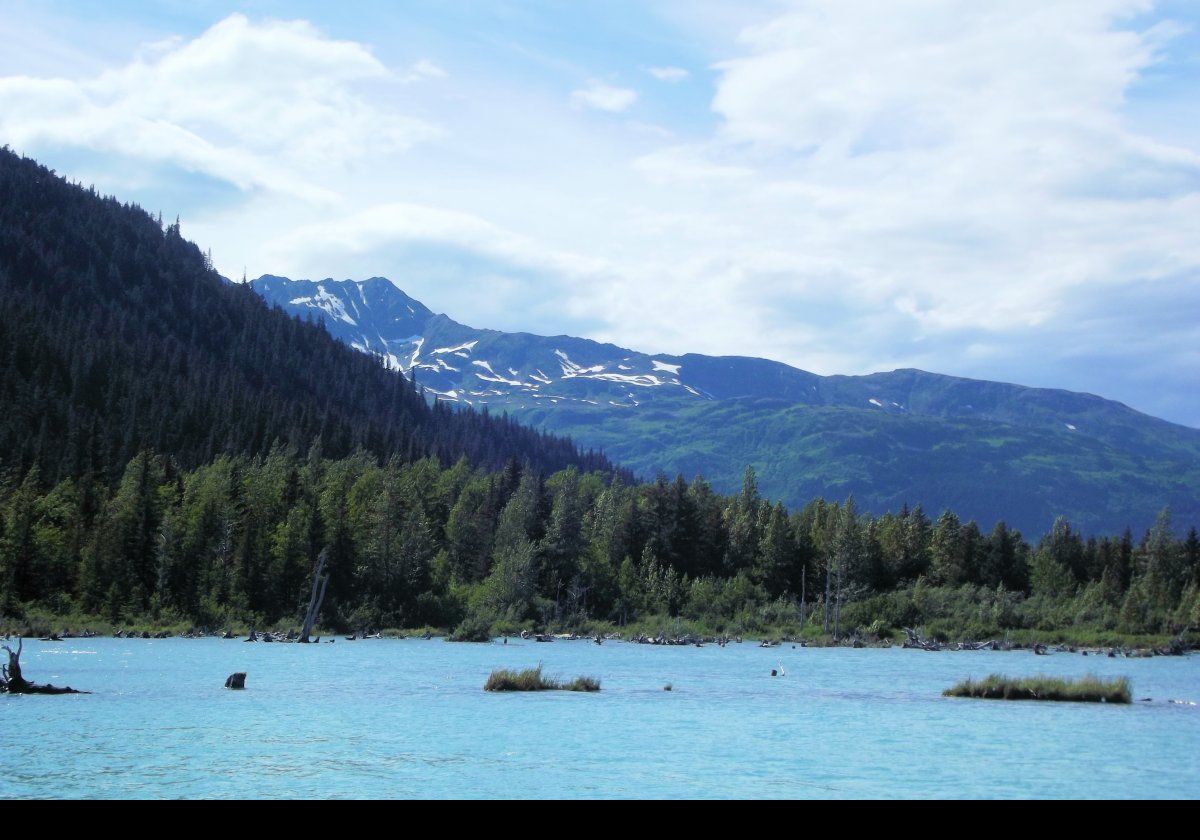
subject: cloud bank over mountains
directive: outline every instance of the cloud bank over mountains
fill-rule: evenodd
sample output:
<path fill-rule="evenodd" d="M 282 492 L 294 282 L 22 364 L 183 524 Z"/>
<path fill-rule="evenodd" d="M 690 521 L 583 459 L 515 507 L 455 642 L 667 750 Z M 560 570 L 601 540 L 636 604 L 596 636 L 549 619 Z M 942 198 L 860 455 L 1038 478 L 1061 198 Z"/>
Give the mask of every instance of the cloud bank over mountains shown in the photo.
<path fill-rule="evenodd" d="M 763 355 L 826 374 L 911 367 L 1102 393 L 1173 420 L 1200 426 L 1200 318 L 1200 220 L 1200 125 L 1190 123 L 1185 91 L 1195 89 L 1195 66 L 1181 57 L 1200 17 L 1177 5 L 1133 0 L 902 0 L 885 15 L 865 0 L 763 2 L 740 8 L 666 2 L 617 9 L 629 25 L 618 29 L 589 4 L 478 32 L 447 11 L 392 29 L 366 12 L 328 21 L 310 7 L 302 20 L 260 19 L 237 13 L 185 22 L 139 19 L 139 41 L 87 58 L 87 44 L 26 5 L 13 6 L 18 29 L 50 39 L 40 61 L 18 52 L 0 65 L 0 141 L 103 189 L 137 196 L 152 210 L 183 214 L 186 232 L 208 246 L 227 275 L 389 276 L 436 308 L 504 329 L 579 334 L 652 350 Z"/>

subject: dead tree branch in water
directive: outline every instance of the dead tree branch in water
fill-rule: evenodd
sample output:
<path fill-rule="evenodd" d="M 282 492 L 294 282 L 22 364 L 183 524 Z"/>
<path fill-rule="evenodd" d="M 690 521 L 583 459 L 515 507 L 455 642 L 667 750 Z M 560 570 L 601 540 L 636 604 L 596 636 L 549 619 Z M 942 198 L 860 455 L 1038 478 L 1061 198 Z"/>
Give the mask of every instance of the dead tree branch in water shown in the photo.
<path fill-rule="evenodd" d="M 2 649 L 8 653 L 8 663 L 0 667 L 0 693 L 54 695 L 79 694 L 88 693 L 75 690 L 69 687 L 61 688 L 50 685 L 41 685 L 32 683 L 24 678 L 20 662 L 20 657 L 23 650 L 23 639 L 19 639 L 17 651 L 6 645 Z"/>

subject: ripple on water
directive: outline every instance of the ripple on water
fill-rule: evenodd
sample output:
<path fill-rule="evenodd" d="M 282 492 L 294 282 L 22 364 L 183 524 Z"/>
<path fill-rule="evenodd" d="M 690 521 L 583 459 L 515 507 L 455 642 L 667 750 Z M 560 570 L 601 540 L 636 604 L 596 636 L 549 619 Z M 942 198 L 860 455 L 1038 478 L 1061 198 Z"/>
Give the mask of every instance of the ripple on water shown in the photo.
<path fill-rule="evenodd" d="M 621 644 L 452 645 L 436 641 L 371 642 L 310 648 L 208 640 L 98 641 L 76 650 L 27 642 L 25 665 L 29 676 L 98 692 L 90 696 L 54 698 L 4 697 L 0 749 L 9 765 L 0 776 L 0 796 L 186 797 L 700 797 L 1200 797 L 1200 709 L 1165 700 L 1200 701 L 1200 659 L 1117 660 L 1010 653 L 929 654 L 909 651 L 728 648 L 664 649 Z M 1137 696 L 1158 698 L 1153 704 L 1113 707 L 947 700 L 939 692 L 963 678 L 993 673 L 1131 676 Z M 528 667 L 540 663 L 558 676 L 597 675 L 605 687 L 599 695 L 488 695 L 480 688 L 495 667 Z M 247 692 L 224 691 L 224 677 L 237 670 L 251 674 Z M 788 676 L 772 680 L 768 672 L 782 663 Z"/>

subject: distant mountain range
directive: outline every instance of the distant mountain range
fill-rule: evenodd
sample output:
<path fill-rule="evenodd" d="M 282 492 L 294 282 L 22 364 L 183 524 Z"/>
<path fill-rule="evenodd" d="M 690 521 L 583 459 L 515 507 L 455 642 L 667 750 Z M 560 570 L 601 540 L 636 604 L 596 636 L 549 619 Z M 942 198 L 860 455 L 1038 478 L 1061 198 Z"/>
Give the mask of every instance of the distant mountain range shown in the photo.
<path fill-rule="evenodd" d="M 1200 522 L 1200 431 L 1144 415 L 1124 405 L 1092 395 L 957 378 L 910 369 L 862 376 L 820 376 L 780 363 L 757 358 L 651 355 L 571 336 L 549 337 L 472 328 L 435 313 L 386 279 L 305 281 L 266 275 L 251 282 L 258 294 L 291 314 L 321 320 L 334 337 L 399 369 L 441 400 L 508 413 L 523 422 L 573 438 L 581 446 L 598 448 L 639 474 L 703 474 L 724 492 L 739 488 L 746 465 L 754 465 L 764 494 L 794 506 L 819 496 L 842 500 L 852 493 L 860 507 L 876 512 L 920 504 L 933 515 L 948 507 L 986 527 L 1001 519 L 1029 534 L 1046 531 L 1061 514 L 1086 531 L 1108 533 L 1147 527 L 1164 506 L 1170 506 L 1179 521 Z"/>

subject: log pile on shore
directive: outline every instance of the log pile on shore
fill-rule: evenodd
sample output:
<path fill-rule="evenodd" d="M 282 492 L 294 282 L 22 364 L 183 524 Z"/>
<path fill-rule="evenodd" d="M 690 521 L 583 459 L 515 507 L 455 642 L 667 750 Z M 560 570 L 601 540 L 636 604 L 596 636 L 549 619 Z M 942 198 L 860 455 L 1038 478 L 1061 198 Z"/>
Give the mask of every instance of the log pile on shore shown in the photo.
<path fill-rule="evenodd" d="M 702 636 L 689 634 L 681 636 L 670 636 L 666 635 L 654 636 L 647 636 L 643 634 L 635 637 L 629 641 L 637 644 L 654 646 L 701 647 L 711 644 L 724 647 L 732 643 L 741 643 L 743 639 L 739 637 L 717 636 Z"/>

